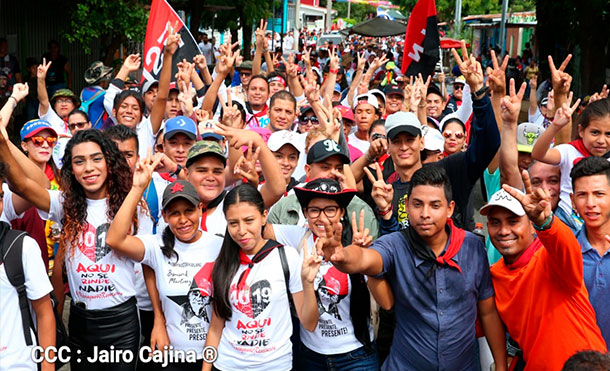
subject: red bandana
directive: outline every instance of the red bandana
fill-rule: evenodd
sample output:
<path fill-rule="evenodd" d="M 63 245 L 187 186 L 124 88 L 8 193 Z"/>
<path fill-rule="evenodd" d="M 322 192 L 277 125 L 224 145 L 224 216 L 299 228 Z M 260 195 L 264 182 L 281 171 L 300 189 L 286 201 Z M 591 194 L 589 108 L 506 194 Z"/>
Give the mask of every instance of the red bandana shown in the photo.
<path fill-rule="evenodd" d="M 456 268 L 458 271 L 463 272 L 459 266 L 455 261 L 451 260 L 459 251 L 463 243 L 465 236 L 465 231 L 455 226 L 451 218 L 449 218 L 447 222 L 449 226 L 451 231 L 449 245 L 443 255 L 437 257 L 436 260 L 440 265 L 447 265 L 451 267 Z"/>
<path fill-rule="evenodd" d="M 162 177 L 161 178 L 171 183 L 177 180 L 176 178 L 170 176 L 169 173 L 160 173 L 158 174 Z"/>
<path fill-rule="evenodd" d="M 49 181 L 51 181 L 55 178 L 52 167 L 47 163 L 45 167 L 45 168 L 44 172 L 47 177 Z"/>
<path fill-rule="evenodd" d="M 251 259 L 240 249 L 239 253 L 240 259 L 240 264 L 244 265 L 248 265 L 248 267 L 241 275 L 238 281 L 237 287 L 238 291 L 242 289 L 250 272 L 253 265 L 261 261 L 266 257 L 277 247 L 282 246 L 274 240 L 268 240 L 265 244 Z"/>
<path fill-rule="evenodd" d="M 543 246 L 539 238 L 536 238 L 521 255 L 516 261 L 511 264 L 504 263 L 508 269 L 514 270 L 522 267 L 528 264 L 535 252 Z"/>
<path fill-rule="evenodd" d="M 576 158 L 573 162 L 574 165 L 584 158 L 592 156 L 592 155 L 585 147 L 582 139 L 578 139 L 568 143 L 571 145 L 575 148 L 582 154 L 583 154 L 583 157 Z"/>

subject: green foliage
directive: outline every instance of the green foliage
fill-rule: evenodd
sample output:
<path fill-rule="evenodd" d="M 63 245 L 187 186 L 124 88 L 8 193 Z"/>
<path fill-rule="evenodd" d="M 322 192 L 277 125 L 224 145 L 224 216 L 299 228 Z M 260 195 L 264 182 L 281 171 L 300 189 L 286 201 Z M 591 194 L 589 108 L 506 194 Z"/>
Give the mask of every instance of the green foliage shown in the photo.
<path fill-rule="evenodd" d="M 149 1 L 141 0 L 115 0 L 111 1 L 97 0 L 80 0 L 67 10 L 71 14 L 70 29 L 65 36 L 71 42 L 79 41 L 88 55 L 91 51 L 90 42 L 100 39 L 104 47 L 116 41 L 133 40 L 143 40 L 145 34 L 148 12 L 144 6 Z"/>
<path fill-rule="evenodd" d="M 354 21 L 353 25 L 359 23 L 366 19 L 366 15 L 372 13 L 376 14 L 376 8 L 370 5 L 366 4 L 352 3 L 350 9 L 350 19 Z M 335 2 L 333 5 L 333 9 L 337 10 L 339 18 L 347 18 L 347 14 L 348 2 Z"/>
<path fill-rule="evenodd" d="M 462 16 L 464 17 L 469 15 L 488 14 L 501 13 L 502 0 L 462 0 Z M 451 22 L 455 16 L 455 0 L 436 0 L 437 13 L 440 22 Z M 535 10 L 535 0 L 509 0 L 509 7 L 511 11 L 526 11 Z M 392 3 L 397 5 L 408 14 L 411 11 L 417 2 L 417 0 L 397 0 Z"/>

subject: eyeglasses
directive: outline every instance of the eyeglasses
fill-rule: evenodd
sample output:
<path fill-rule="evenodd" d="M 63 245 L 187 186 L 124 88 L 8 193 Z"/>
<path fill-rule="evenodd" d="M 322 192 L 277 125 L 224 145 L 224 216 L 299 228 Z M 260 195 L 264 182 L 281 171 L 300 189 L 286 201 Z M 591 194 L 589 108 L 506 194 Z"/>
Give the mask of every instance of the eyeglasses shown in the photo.
<path fill-rule="evenodd" d="M 453 132 L 449 130 L 446 131 L 442 133 L 445 138 L 449 138 L 453 135 L 454 135 L 456 139 L 461 139 L 466 135 L 462 132 Z"/>
<path fill-rule="evenodd" d="M 319 124 L 319 121 L 317 117 L 315 116 L 311 116 L 309 117 L 305 117 L 299 120 L 299 124 L 302 125 L 306 125 L 310 124 L 315 126 Z"/>
<path fill-rule="evenodd" d="M 49 147 L 53 147 L 56 143 L 58 138 L 54 137 L 45 137 L 47 138 L 40 136 L 34 136 L 29 138 L 32 142 L 34 146 L 39 147 L 44 146 L 42 145 L 46 142 L 47 143 Z"/>
<path fill-rule="evenodd" d="M 337 206 L 327 206 L 327 207 L 320 209 L 322 208 L 314 207 L 309 207 L 305 209 L 308 215 L 308 217 L 313 218 L 318 218 L 322 212 L 329 218 L 336 216 L 339 209 L 339 207 Z"/>
<path fill-rule="evenodd" d="M 72 103 L 72 99 L 70 98 L 58 98 L 56 101 L 56 102 L 61 104 L 62 103 Z"/>
<path fill-rule="evenodd" d="M 459 84 L 454 84 L 453 87 L 454 90 L 463 90 L 464 86 L 465 85 Z"/>
<path fill-rule="evenodd" d="M 86 122 L 80 122 L 76 123 L 68 124 L 68 127 L 70 131 L 74 131 L 77 127 L 79 129 L 83 129 L 90 123 Z"/>

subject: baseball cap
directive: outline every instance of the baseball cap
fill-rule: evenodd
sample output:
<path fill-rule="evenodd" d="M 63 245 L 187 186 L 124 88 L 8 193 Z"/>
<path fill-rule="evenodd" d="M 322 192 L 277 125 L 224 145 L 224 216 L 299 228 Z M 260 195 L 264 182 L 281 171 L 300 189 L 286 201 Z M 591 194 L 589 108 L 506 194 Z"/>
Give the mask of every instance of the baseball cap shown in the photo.
<path fill-rule="evenodd" d="M 454 81 L 453 84 L 461 84 L 465 85 L 466 84 L 466 80 L 464 76 L 463 75 L 459 75 Z"/>
<path fill-rule="evenodd" d="M 336 92 L 341 93 L 342 91 L 340 84 L 336 83 L 335 84 L 334 91 L 332 92 Z"/>
<path fill-rule="evenodd" d="M 540 106 L 546 106 L 548 102 L 548 97 L 543 98 L 540 102 Z"/>
<path fill-rule="evenodd" d="M 430 94 L 435 94 L 441 97 L 443 97 L 443 96 L 440 90 L 435 84 L 431 83 L 428 88 L 426 94 L 426 96 Z M 443 99 L 444 101 L 444 98 Z"/>
<path fill-rule="evenodd" d="M 251 60 L 244 60 L 240 65 L 235 68 L 238 70 L 252 70 L 252 65 L 253 65 Z"/>
<path fill-rule="evenodd" d="M 518 216 L 522 216 L 526 214 L 520 202 L 503 189 L 501 189 L 493 194 L 490 199 L 488 203 L 479 210 L 480 214 L 486 216 L 490 210 L 493 206 L 497 206 L 502 207 L 510 211 Z"/>
<path fill-rule="evenodd" d="M 427 126 L 422 128 L 424 140 L 424 149 L 432 151 L 444 151 L 444 138 L 439 130 Z"/>
<path fill-rule="evenodd" d="M 185 180 L 176 180 L 168 185 L 165 189 L 163 193 L 162 202 L 162 209 L 164 209 L 173 201 L 179 198 L 185 199 L 189 202 L 196 206 L 199 205 L 200 201 L 196 190 L 193 185 L 189 182 Z"/>
<path fill-rule="evenodd" d="M 386 118 L 385 125 L 387 136 L 390 140 L 394 139 L 399 133 L 404 132 L 414 136 L 422 135 L 422 128 L 420 123 L 417 117 L 414 113 L 410 112 L 404 112 L 400 111 L 390 115 Z"/>
<path fill-rule="evenodd" d="M 360 104 L 365 104 L 367 103 L 371 105 L 376 109 L 380 108 L 379 107 L 377 98 L 372 94 L 370 92 L 368 93 L 367 93 L 356 96 L 353 102 L 353 109 L 354 109 Z"/>
<path fill-rule="evenodd" d="M 144 94 L 150 90 L 155 84 L 157 87 L 159 83 L 158 80 L 145 80 L 147 81 L 143 84 L 142 93 L 143 94 Z"/>
<path fill-rule="evenodd" d="M 69 89 L 58 89 L 53 95 L 50 100 L 51 106 L 54 106 L 56 100 L 60 98 L 61 97 L 66 97 L 71 98 L 76 108 L 80 107 L 80 99 Z"/>
<path fill-rule="evenodd" d="M 177 85 L 177 82 L 174 81 L 169 84 L 169 91 L 171 92 L 173 90 L 179 91 L 179 89 Z"/>
<path fill-rule="evenodd" d="M 194 141 L 197 137 L 197 129 L 196 125 L 193 120 L 188 117 L 184 116 L 177 116 L 166 121 L 165 128 L 165 139 L 169 139 L 178 133 L 182 133 Z"/>
<path fill-rule="evenodd" d="M 337 105 L 335 108 L 339 109 L 343 118 L 343 119 L 347 119 L 353 121 L 354 121 L 354 115 L 352 109 L 349 108 L 349 107 L 341 105 Z"/>
<path fill-rule="evenodd" d="M 219 122 L 216 120 L 207 120 L 199 123 L 198 128 L 200 133 L 200 137 L 202 140 L 207 139 L 211 139 L 220 141 L 224 139 L 224 136 L 214 133 L 213 131 L 217 126 Z"/>
<path fill-rule="evenodd" d="M 20 132 L 21 139 L 22 141 L 33 136 L 41 131 L 46 130 L 50 130 L 57 137 L 57 133 L 47 121 L 39 119 L 35 119 L 29 121 L 25 123 Z"/>
<path fill-rule="evenodd" d="M 545 129 L 541 126 L 534 123 L 527 122 L 518 125 L 517 130 L 517 148 L 518 152 L 524 152 L 531 153 L 535 144 L 544 131 Z"/>
<path fill-rule="evenodd" d="M 332 139 L 326 139 L 317 142 L 312 145 L 309 149 L 307 156 L 307 164 L 311 165 L 311 164 L 322 161 L 334 155 L 338 155 L 344 164 L 350 164 L 350 159 L 347 155 L 340 151 L 339 145 Z"/>
<path fill-rule="evenodd" d="M 401 86 L 393 84 L 391 85 L 386 85 L 385 90 L 384 88 L 385 94 L 385 96 L 388 96 L 392 94 L 397 94 L 401 96 L 402 97 L 404 97 L 404 91 L 399 87 Z"/>
<path fill-rule="evenodd" d="M 303 142 L 300 138 L 298 133 L 292 131 L 286 130 L 280 130 L 271 134 L 268 140 L 267 144 L 269 148 L 272 152 L 277 152 L 283 145 L 289 144 L 296 148 L 299 153 L 303 152 Z"/>
<path fill-rule="evenodd" d="M 106 66 L 100 61 L 94 61 L 90 66 L 84 73 L 84 78 L 87 84 L 92 85 L 97 83 L 101 81 L 105 78 L 109 76 L 113 69 L 114 68 Z"/>
<path fill-rule="evenodd" d="M 306 113 L 313 110 L 312 106 L 308 105 L 300 108 L 299 118 L 303 117 Z"/>
<path fill-rule="evenodd" d="M 223 150 L 221 146 L 217 142 L 205 140 L 202 140 L 195 143 L 189 150 L 187 156 L 186 166 L 187 168 L 197 159 L 202 156 L 207 155 L 212 155 L 218 157 L 222 162 L 225 167 L 226 165 L 226 158 Z"/>
<path fill-rule="evenodd" d="M 372 94 L 377 98 L 383 100 L 383 101 L 385 105 L 386 98 L 385 93 L 378 89 L 372 89 L 367 93 Z"/>
<path fill-rule="evenodd" d="M 445 116 L 440 122 L 439 126 L 441 131 L 445 131 L 444 130 L 445 125 L 451 121 L 452 122 L 457 122 L 461 125 L 465 132 L 466 130 L 465 126 L 464 124 L 457 113 L 458 112 L 454 112 Z"/>

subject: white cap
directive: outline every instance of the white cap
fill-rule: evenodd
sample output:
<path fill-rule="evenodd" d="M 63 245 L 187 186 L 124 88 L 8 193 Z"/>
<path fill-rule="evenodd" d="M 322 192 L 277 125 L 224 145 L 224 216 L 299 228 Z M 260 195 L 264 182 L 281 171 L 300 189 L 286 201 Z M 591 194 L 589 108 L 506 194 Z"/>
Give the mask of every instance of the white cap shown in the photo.
<path fill-rule="evenodd" d="M 303 153 L 303 141 L 298 133 L 292 131 L 284 130 L 280 130 L 272 133 L 268 140 L 267 145 L 272 152 L 277 152 L 283 145 L 290 144 L 296 148 L 299 153 Z"/>
<path fill-rule="evenodd" d="M 518 152 L 524 152 L 531 153 L 535 144 L 539 138 L 545 130 L 544 126 L 533 123 L 527 122 L 518 125 L 517 130 L 517 148 Z"/>
<path fill-rule="evenodd" d="M 372 89 L 367 93 L 372 94 L 376 97 L 381 96 L 382 99 L 385 104 L 386 98 L 385 93 L 379 89 Z"/>
<path fill-rule="evenodd" d="M 391 141 L 395 136 L 401 132 L 406 132 L 411 135 L 416 136 L 422 134 L 422 127 L 416 115 L 411 112 L 406 112 L 400 111 L 390 115 L 386 117 L 385 126 L 387 136 Z"/>
<path fill-rule="evenodd" d="M 445 116 L 440 122 L 440 130 L 443 131 L 444 129 L 445 124 L 450 120 L 455 121 L 459 121 L 464 127 L 464 124 L 457 113 L 456 111 Z"/>
<path fill-rule="evenodd" d="M 486 216 L 490 210 L 493 206 L 497 206 L 502 207 L 510 211 L 518 216 L 524 216 L 525 212 L 520 202 L 503 189 L 501 189 L 493 194 L 490 199 L 488 203 L 479 210 L 480 214 Z"/>
<path fill-rule="evenodd" d="M 444 151 L 444 138 L 440 131 L 430 127 L 426 126 L 422 128 L 424 140 L 424 149 L 432 151 Z"/>
<path fill-rule="evenodd" d="M 371 105 L 376 109 L 380 108 L 379 107 L 377 97 L 370 93 L 367 93 L 356 96 L 353 101 L 353 109 L 355 110 L 356 107 L 360 104 L 362 104 L 367 103 Z"/>

